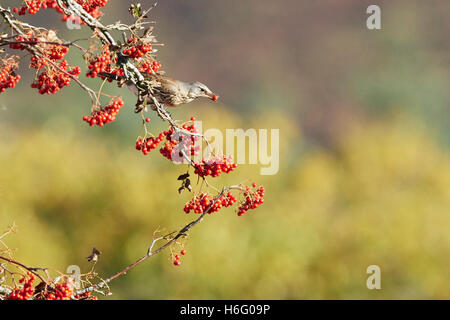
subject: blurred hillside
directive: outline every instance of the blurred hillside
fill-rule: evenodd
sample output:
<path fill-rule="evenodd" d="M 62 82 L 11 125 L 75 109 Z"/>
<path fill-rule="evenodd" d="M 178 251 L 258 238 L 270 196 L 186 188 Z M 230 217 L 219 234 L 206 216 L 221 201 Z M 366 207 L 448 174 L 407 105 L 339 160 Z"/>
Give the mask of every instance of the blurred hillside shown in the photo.
<path fill-rule="evenodd" d="M 203 100 L 173 111 L 178 120 L 196 116 L 206 128 L 280 128 L 280 172 L 273 176 L 259 176 L 259 166 L 241 166 L 235 173 L 219 179 L 217 185 L 250 179 L 266 186 L 266 201 L 258 210 L 238 218 L 231 209 L 211 216 L 192 231 L 182 267 L 172 267 L 168 252 L 157 256 L 111 284 L 114 298 L 157 299 L 237 299 L 450 298 L 450 233 L 450 176 L 449 75 L 450 59 L 448 1 L 376 1 L 382 8 L 382 31 L 370 31 L 365 28 L 366 7 L 373 2 L 352 0 L 332 1 L 243 1 L 161 1 L 152 12 L 157 37 L 165 44 L 157 55 L 167 74 L 183 80 L 201 80 L 222 96 L 217 105 Z M 90 98 L 74 84 L 53 96 L 41 96 L 29 87 L 33 76 L 24 63 L 21 68 L 25 77 L 15 89 L 0 94 L 0 231 L 15 222 L 19 233 L 8 238 L 9 247 L 17 248 L 16 259 L 63 270 L 70 264 L 77 264 L 87 271 L 91 266 L 84 260 L 94 245 L 103 252 L 97 268 L 101 275 L 109 275 L 143 255 L 157 226 L 172 231 L 193 218 L 181 212 L 190 195 L 178 195 L 176 177 L 184 170 L 155 154 L 145 157 L 133 149 L 139 129 L 131 93 L 108 85 L 107 91 L 123 95 L 127 104 L 115 122 L 102 128 L 89 128 L 80 118 L 90 111 Z M 55 12 L 43 12 L 28 21 L 60 29 L 62 38 L 84 38 L 86 30 L 67 30 Z M 110 1 L 103 22 L 127 21 L 127 9 L 131 1 Z M 365 268 L 374 263 L 382 269 L 382 291 L 367 290 Z M 153 115 L 152 127 L 156 133 L 165 126 Z M 82 58 L 73 50 L 70 61 L 80 64 Z M 1 1 L 16 7 L 17 1 Z M 96 87 L 98 82 L 82 79 Z"/>

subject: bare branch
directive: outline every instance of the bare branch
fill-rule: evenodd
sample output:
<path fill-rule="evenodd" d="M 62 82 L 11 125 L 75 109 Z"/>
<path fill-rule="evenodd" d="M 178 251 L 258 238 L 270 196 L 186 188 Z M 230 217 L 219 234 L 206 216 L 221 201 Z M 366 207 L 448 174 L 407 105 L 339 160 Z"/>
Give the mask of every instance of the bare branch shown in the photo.
<path fill-rule="evenodd" d="M 98 289 L 102 288 L 110 282 L 115 279 L 125 274 L 130 270 L 134 268 L 149 258 L 161 252 L 165 249 L 169 247 L 177 241 L 181 237 L 187 236 L 187 232 L 202 221 L 207 213 L 214 205 L 219 199 L 222 196 L 226 193 L 231 190 L 236 189 L 242 190 L 241 186 L 236 185 L 234 186 L 224 187 L 219 194 L 203 212 L 198 218 L 192 221 L 179 230 L 173 237 L 154 251 L 151 250 L 157 241 L 164 239 L 164 236 L 153 240 L 146 254 L 130 265 L 113 275 L 97 284 L 88 287 L 75 292 L 75 295 L 78 295 Z"/>
<path fill-rule="evenodd" d="M 41 275 L 40 275 L 35 271 L 38 269 L 43 269 L 41 268 L 35 268 L 29 267 L 13 259 L 7 257 L 1 256 L 0 255 L 0 259 L 18 266 L 23 268 L 30 272 L 40 279 L 40 280 L 46 284 L 47 284 L 47 281 L 43 279 Z"/>

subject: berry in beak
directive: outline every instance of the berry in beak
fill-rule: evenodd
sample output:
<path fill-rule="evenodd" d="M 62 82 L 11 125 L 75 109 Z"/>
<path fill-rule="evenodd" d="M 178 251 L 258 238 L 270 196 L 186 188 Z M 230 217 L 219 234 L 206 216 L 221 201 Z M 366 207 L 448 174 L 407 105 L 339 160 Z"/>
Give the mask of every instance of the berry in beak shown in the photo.
<path fill-rule="evenodd" d="M 218 100 L 219 96 L 218 96 L 214 94 L 211 98 L 211 100 L 216 101 Z"/>

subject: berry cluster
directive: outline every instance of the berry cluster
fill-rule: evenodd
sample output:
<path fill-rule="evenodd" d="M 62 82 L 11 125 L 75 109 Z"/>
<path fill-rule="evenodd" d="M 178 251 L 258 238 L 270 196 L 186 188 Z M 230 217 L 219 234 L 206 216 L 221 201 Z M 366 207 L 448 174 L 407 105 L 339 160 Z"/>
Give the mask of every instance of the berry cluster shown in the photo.
<path fill-rule="evenodd" d="M 81 69 L 78 66 L 74 67 L 70 70 L 68 70 L 68 64 L 66 60 L 63 60 L 59 66 L 60 69 L 67 72 L 67 74 L 59 70 L 52 72 L 44 71 L 40 73 L 38 77 L 31 85 L 32 88 L 37 88 L 40 94 L 54 94 L 58 92 L 62 88 L 70 84 L 71 77 L 68 75 L 77 76 L 81 73 Z"/>
<path fill-rule="evenodd" d="M 14 8 L 13 10 L 14 12 L 19 14 L 20 15 L 25 15 L 26 11 L 27 12 L 30 14 L 36 14 L 40 9 L 42 5 L 42 2 L 46 2 L 45 3 L 48 1 L 34 0 L 30 0 L 25 2 L 25 5 L 20 8 Z M 54 1 L 55 3 L 57 2 L 55 1 Z"/>
<path fill-rule="evenodd" d="M 195 213 L 203 213 L 207 209 L 208 209 L 207 213 L 210 214 L 219 211 L 223 207 L 229 207 L 233 205 L 237 200 L 235 196 L 230 192 L 228 192 L 227 195 L 223 195 L 218 198 L 211 198 L 207 193 L 201 193 L 200 195 L 196 196 L 187 203 L 184 208 L 184 212 L 189 213 L 192 211 Z"/>
<path fill-rule="evenodd" d="M 25 46 L 19 42 L 27 42 L 28 45 L 33 45 L 37 44 L 37 40 L 38 41 L 36 37 L 34 37 L 32 32 L 30 32 L 27 34 L 28 38 L 25 38 L 21 36 L 17 36 L 15 39 L 15 42 L 17 43 L 12 43 L 8 46 L 12 49 L 22 50 L 26 49 L 26 46 Z"/>
<path fill-rule="evenodd" d="M 155 137 L 151 137 L 144 139 L 140 139 L 136 141 L 136 149 L 142 151 L 143 155 L 148 155 L 150 151 L 151 151 L 157 148 L 160 143 L 164 138 L 164 133 L 160 133 L 158 137 L 154 138 Z"/>
<path fill-rule="evenodd" d="M 83 8 L 86 11 L 93 17 L 96 19 L 103 15 L 103 14 L 99 9 L 99 8 L 106 6 L 109 0 L 76 0 Z"/>
<path fill-rule="evenodd" d="M 18 282 L 22 284 L 20 287 L 16 287 L 6 298 L 6 300 L 28 300 L 32 299 L 41 300 L 71 300 L 74 293 L 74 286 L 73 281 L 70 277 L 65 283 L 58 283 L 52 287 L 46 286 L 43 282 L 35 287 L 33 284 L 36 279 L 35 275 L 31 272 L 27 272 L 28 278 L 24 276 Z M 74 298 L 78 300 L 82 299 L 85 300 L 97 300 L 97 296 L 91 296 L 91 292 L 88 292 L 81 295 L 76 295 Z"/>
<path fill-rule="evenodd" d="M 52 45 L 48 50 L 47 57 L 53 60 L 59 60 L 63 58 L 67 53 L 69 50 L 70 49 L 66 46 L 58 45 Z"/>
<path fill-rule="evenodd" d="M 72 296 L 74 292 L 73 288 L 74 288 L 73 282 L 70 277 L 69 280 L 63 284 L 59 283 L 55 285 L 55 287 L 51 289 L 44 292 L 44 299 L 47 300 L 71 300 L 71 296 Z"/>
<path fill-rule="evenodd" d="M 5 60 L 6 61 L 2 61 L 2 63 L 0 67 L 0 93 L 4 92 L 6 89 L 10 88 L 14 88 L 19 81 L 21 77 L 20 75 L 16 75 L 14 71 L 16 66 L 12 63 Z"/>
<path fill-rule="evenodd" d="M 36 278 L 31 272 L 27 272 L 28 280 L 26 277 L 22 277 L 18 282 L 23 284 L 21 288 L 17 288 L 17 286 L 6 298 L 6 300 L 27 300 L 31 298 L 34 294 L 35 291 L 33 286 L 33 282 L 34 282 Z"/>
<path fill-rule="evenodd" d="M 62 59 L 68 53 L 69 49 L 67 46 L 59 45 L 58 44 L 46 45 L 44 44 L 43 54 L 48 58 L 54 61 Z M 20 50 L 24 50 L 28 47 L 22 43 L 25 43 L 29 46 L 33 46 L 39 43 L 39 39 L 34 36 L 33 32 L 28 32 L 26 39 L 22 36 L 17 36 L 15 39 L 15 43 L 12 43 L 8 46 L 12 49 Z M 36 60 L 36 56 L 32 56 L 32 62 L 33 64 L 33 59 Z M 35 67 L 37 69 L 41 69 L 36 67 Z"/>
<path fill-rule="evenodd" d="M 98 300 L 98 297 L 96 296 L 90 295 L 93 294 L 89 291 L 82 294 L 76 295 L 74 297 L 75 300 Z"/>
<path fill-rule="evenodd" d="M 116 68 L 118 69 L 111 70 L 111 73 L 116 75 L 120 77 L 125 75 L 124 70 L 121 68 Z M 108 82 L 112 82 L 113 80 L 114 79 L 107 78 Z M 100 77 L 103 79 L 104 79 L 104 77 Z"/>
<path fill-rule="evenodd" d="M 152 62 L 150 62 L 148 61 L 144 63 L 139 67 L 139 71 L 141 72 L 150 73 L 154 73 L 158 71 L 162 66 L 162 65 L 155 60 Z"/>
<path fill-rule="evenodd" d="M 252 187 L 257 189 L 253 191 L 251 189 L 248 185 L 244 193 L 245 201 L 246 202 L 241 203 L 238 209 L 238 216 L 241 216 L 251 209 L 255 209 L 264 202 L 264 194 L 265 190 L 263 186 L 257 187 L 256 183 L 253 183 Z"/>
<path fill-rule="evenodd" d="M 33 69 L 39 70 L 43 68 L 48 65 L 48 61 L 46 59 L 37 57 L 38 56 L 32 56 L 30 60 L 31 60 L 30 64 L 30 68 L 35 68 Z"/>
<path fill-rule="evenodd" d="M 170 129 L 163 132 L 163 133 L 166 138 L 166 142 L 162 148 L 160 149 L 160 153 L 165 157 L 170 160 L 172 160 L 172 153 L 174 152 L 174 148 L 178 143 L 178 141 L 172 141 L 171 138 L 174 131 L 173 128 L 170 128 Z"/>
<path fill-rule="evenodd" d="M 185 251 L 184 249 L 180 251 L 180 254 L 176 254 L 175 257 L 175 261 L 174 259 L 173 263 L 175 266 L 179 266 L 181 263 L 180 261 L 181 255 L 185 255 L 186 253 L 186 249 Z"/>
<path fill-rule="evenodd" d="M 123 50 L 123 54 L 127 55 L 131 58 L 134 59 L 138 59 L 142 57 L 147 54 L 147 53 L 152 51 L 152 47 L 151 44 L 139 43 L 139 39 L 137 37 L 133 37 L 133 38 L 128 39 L 128 44 L 133 45 L 128 49 Z"/>
<path fill-rule="evenodd" d="M 83 120 L 91 126 L 97 125 L 102 127 L 106 124 L 114 121 L 121 108 L 124 104 L 122 98 L 119 98 L 112 101 L 108 106 L 102 107 L 98 110 L 93 111 L 90 116 L 83 116 Z"/>
<path fill-rule="evenodd" d="M 199 140 L 199 136 L 181 133 L 176 135 L 174 133 L 174 129 L 171 127 L 170 129 L 164 132 L 167 141 L 164 146 L 164 147 L 160 149 L 160 153 L 165 157 L 170 160 L 174 162 L 182 162 L 184 159 L 183 153 L 187 155 L 195 156 L 200 152 L 201 146 L 195 144 Z M 195 119 L 193 116 L 190 121 L 194 122 L 190 125 L 185 124 L 181 127 L 187 131 L 194 134 L 198 133 L 197 129 L 195 125 Z"/>
<path fill-rule="evenodd" d="M 195 169 L 195 174 L 197 174 L 201 177 L 211 176 L 212 177 L 219 177 L 222 172 L 229 173 L 234 170 L 237 166 L 237 164 L 232 162 L 230 157 L 223 156 L 222 158 L 217 157 L 213 159 L 208 160 L 202 159 L 201 163 L 194 163 Z"/>
<path fill-rule="evenodd" d="M 86 11 L 93 17 L 96 19 L 103 15 L 103 13 L 98 9 L 105 6 L 110 1 L 108 0 L 76 0 L 83 8 Z"/>
<path fill-rule="evenodd" d="M 106 46 L 103 51 L 102 54 L 90 60 L 89 63 L 88 67 L 89 71 L 85 76 L 93 78 L 97 77 L 98 73 L 101 72 L 110 72 L 111 68 L 111 53 L 109 49 L 110 48 Z"/>
<path fill-rule="evenodd" d="M 49 49 L 45 50 L 45 57 L 53 61 L 61 60 L 65 56 L 69 50 L 69 48 L 64 46 L 58 45 L 52 45 Z M 34 56 L 31 57 L 30 68 L 35 68 L 33 69 L 39 70 L 44 67 L 49 65 L 49 62 L 43 57 Z M 63 60 L 60 66 L 64 70 L 66 70 L 68 65 L 66 60 Z M 79 67 L 75 67 L 74 70 L 79 70 Z M 79 75 L 79 73 L 76 72 L 76 75 Z"/>
<path fill-rule="evenodd" d="M 48 45 L 44 43 L 40 43 L 37 49 L 42 55 L 32 55 L 31 57 L 30 68 L 40 70 L 47 66 L 46 71 L 42 71 L 31 85 L 32 88 L 37 88 L 40 94 L 54 94 L 64 87 L 70 84 L 71 76 L 77 76 L 81 73 L 81 69 L 77 66 L 68 68 L 69 66 L 66 60 L 62 60 L 69 50 L 70 49 L 66 46 L 55 44 Z M 28 32 L 26 37 L 18 36 L 15 39 L 17 43 L 11 43 L 10 48 L 19 50 L 23 50 L 27 48 L 27 46 L 34 46 L 40 42 L 31 31 Z M 27 5 L 31 8 L 35 8 L 37 2 L 31 2 Z M 48 38 L 50 34 L 43 34 L 39 35 Z M 19 42 L 26 42 L 28 45 L 25 45 Z"/>
<path fill-rule="evenodd" d="M 62 20 L 66 21 L 71 17 L 66 15 L 62 9 L 58 5 L 56 0 L 28 0 L 22 7 L 18 8 L 14 8 L 13 11 L 19 15 L 24 15 L 28 12 L 30 14 L 36 14 L 41 9 L 53 8 L 63 16 Z M 84 10 L 88 12 L 91 16 L 95 18 L 99 18 L 103 13 L 98 9 L 105 6 L 108 2 L 108 0 L 76 0 L 77 3 L 82 6 Z"/>

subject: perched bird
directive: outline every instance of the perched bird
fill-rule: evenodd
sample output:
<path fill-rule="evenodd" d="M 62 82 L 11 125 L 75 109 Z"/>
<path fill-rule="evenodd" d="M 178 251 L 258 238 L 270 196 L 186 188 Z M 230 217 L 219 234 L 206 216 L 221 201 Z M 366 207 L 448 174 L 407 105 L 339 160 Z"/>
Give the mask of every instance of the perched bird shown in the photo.
<path fill-rule="evenodd" d="M 92 251 L 91 255 L 86 258 L 88 261 L 92 261 L 97 262 L 98 260 L 98 258 L 101 253 L 99 250 L 94 247 L 92 250 Z"/>
<path fill-rule="evenodd" d="M 185 82 L 173 79 L 158 73 L 153 74 L 147 73 L 142 73 L 145 80 L 140 86 L 143 86 L 151 88 L 154 96 L 159 103 L 167 107 L 174 107 L 191 102 L 195 99 L 202 97 L 208 98 L 214 101 L 218 100 L 218 96 L 211 91 L 207 86 L 199 82 Z M 138 90 L 134 84 L 130 81 L 120 82 L 120 77 L 114 74 L 101 72 L 99 75 L 115 80 L 119 80 L 119 86 L 126 84 L 138 97 Z M 152 99 L 147 99 L 147 104 L 154 110 L 156 107 Z M 135 112 L 140 112 L 145 106 L 137 105 Z"/>

